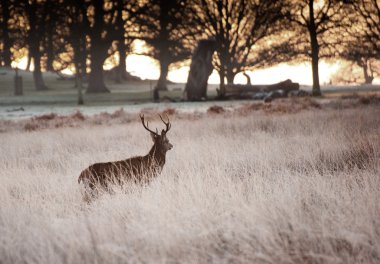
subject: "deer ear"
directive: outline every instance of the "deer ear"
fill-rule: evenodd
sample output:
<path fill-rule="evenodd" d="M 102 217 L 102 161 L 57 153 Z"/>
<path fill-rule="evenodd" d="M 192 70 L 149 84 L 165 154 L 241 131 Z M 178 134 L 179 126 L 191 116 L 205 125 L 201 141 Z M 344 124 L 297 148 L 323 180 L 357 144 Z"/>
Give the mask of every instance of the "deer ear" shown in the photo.
<path fill-rule="evenodd" d="M 150 134 L 153 141 L 155 142 L 157 136 L 155 136 L 157 135 L 151 132 Z"/>
<path fill-rule="evenodd" d="M 166 134 L 165 130 L 162 130 L 161 135 L 165 135 Z"/>

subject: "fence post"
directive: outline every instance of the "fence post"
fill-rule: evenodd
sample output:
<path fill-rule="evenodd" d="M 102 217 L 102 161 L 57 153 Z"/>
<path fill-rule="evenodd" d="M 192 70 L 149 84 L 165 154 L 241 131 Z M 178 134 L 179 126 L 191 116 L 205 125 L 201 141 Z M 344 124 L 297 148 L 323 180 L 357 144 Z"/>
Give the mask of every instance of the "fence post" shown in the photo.
<path fill-rule="evenodd" d="M 15 90 L 14 91 L 14 95 L 19 96 L 19 95 L 23 95 L 23 85 L 22 76 L 19 76 L 18 73 L 18 68 L 15 68 L 14 86 Z"/>

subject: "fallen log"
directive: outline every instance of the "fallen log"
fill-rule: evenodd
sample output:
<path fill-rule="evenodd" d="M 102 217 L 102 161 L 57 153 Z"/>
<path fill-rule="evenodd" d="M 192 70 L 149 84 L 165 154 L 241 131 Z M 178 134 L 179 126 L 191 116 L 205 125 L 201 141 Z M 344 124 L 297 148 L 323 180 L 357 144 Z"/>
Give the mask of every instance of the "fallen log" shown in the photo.
<path fill-rule="evenodd" d="M 229 84 L 225 85 L 225 97 L 235 97 L 233 96 L 247 97 L 247 95 L 251 95 L 257 93 L 267 93 L 282 90 L 285 94 L 286 95 L 291 91 L 299 90 L 300 85 L 298 84 L 300 83 L 293 83 L 290 79 L 277 83 L 269 85 L 262 85 L 240 84 Z"/>

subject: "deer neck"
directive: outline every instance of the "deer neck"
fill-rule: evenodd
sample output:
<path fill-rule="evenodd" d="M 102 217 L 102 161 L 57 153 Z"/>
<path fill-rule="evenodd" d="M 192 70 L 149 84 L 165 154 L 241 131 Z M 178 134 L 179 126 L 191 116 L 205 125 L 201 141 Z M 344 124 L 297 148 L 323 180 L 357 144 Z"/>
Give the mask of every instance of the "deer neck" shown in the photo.
<path fill-rule="evenodd" d="M 155 143 L 149 152 L 147 156 L 151 159 L 151 161 L 156 163 L 160 166 L 162 167 L 165 163 L 165 160 L 166 152 L 162 150 L 161 150 Z"/>

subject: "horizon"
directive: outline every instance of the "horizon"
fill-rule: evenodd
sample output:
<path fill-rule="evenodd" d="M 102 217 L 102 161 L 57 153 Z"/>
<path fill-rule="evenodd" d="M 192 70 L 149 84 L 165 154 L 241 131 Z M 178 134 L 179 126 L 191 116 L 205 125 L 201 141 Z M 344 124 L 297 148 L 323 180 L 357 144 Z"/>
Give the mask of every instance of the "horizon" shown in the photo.
<path fill-rule="evenodd" d="M 289 79 L 302 85 L 312 85 L 312 73 L 310 63 L 306 62 L 302 62 L 296 64 L 282 63 L 272 67 L 246 71 L 246 72 L 251 78 L 252 84 L 273 84 L 284 80 Z M 158 62 L 148 56 L 132 54 L 126 57 L 126 70 L 132 75 L 140 78 L 143 80 L 158 80 L 160 72 Z M 335 74 L 344 63 L 343 61 L 337 61 L 334 63 L 326 62 L 322 60 L 319 64 L 320 74 L 320 81 L 322 85 L 328 85 L 333 74 Z M 168 76 L 168 80 L 175 83 L 186 83 L 189 70 L 190 67 L 187 65 L 169 70 Z M 12 65 L 13 68 L 18 68 L 21 70 L 26 70 L 27 61 L 27 57 L 24 57 L 17 62 L 13 60 Z M 219 75 L 215 68 L 209 78 L 208 84 L 220 84 Z M 243 73 L 238 73 L 235 78 L 233 83 L 237 84 L 246 84 L 247 80 Z M 109 58 L 104 65 L 104 70 L 109 70 L 116 66 Z M 73 72 L 69 69 L 66 69 L 61 72 L 72 76 Z M 374 78 L 373 85 L 380 84 L 380 78 Z M 30 68 L 33 72 L 33 60 Z"/>
<path fill-rule="evenodd" d="M 301 62 L 297 63 L 281 63 L 275 66 L 265 68 L 245 71 L 251 78 L 252 84 L 272 84 L 289 79 L 300 84 L 309 86 L 313 84 L 311 66 L 309 62 Z M 146 52 L 146 46 L 141 40 L 137 40 L 133 45 L 132 53 L 126 57 L 126 69 L 131 75 L 136 76 L 144 80 L 158 80 L 160 73 L 159 62 L 148 56 L 139 54 Z M 334 63 L 321 60 L 319 64 L 319 72 L 320 82 L 323 86 L 329 84 L 333 75 L 343 66 L 345 62 L 337 59 Z M 188 74 L 190 67 L 190 59 L 184 61 L 184 66 L 169 69 L 168 80 L 175 83 L 186 83 Z M 103 66 L 103 70 L 109 70 L 116 66 L 120 58 L 117 53 L 107 58 Z M 24 56 L 16 61 L 12 61 L 12 67 L 25 70 L 27 65 L 27 56 Z M 219 73 L 214 69 L 208 80 L 208 84 L 216 85 L 220 84 Z M 246 84 L 247 80 L 243 73 L 238 73 L 235 77 L 234 84 Z M 74 71 L 68 68 L 60 72 L 65 74 L 72 75 Z M 380 79 L 375 77 L 373 84 L 380 84 Z M 33 72 L 33 59 L 30 68 Z"/>

